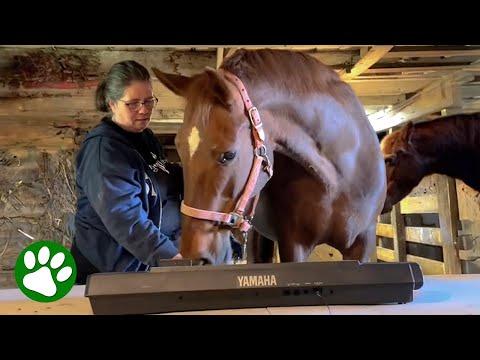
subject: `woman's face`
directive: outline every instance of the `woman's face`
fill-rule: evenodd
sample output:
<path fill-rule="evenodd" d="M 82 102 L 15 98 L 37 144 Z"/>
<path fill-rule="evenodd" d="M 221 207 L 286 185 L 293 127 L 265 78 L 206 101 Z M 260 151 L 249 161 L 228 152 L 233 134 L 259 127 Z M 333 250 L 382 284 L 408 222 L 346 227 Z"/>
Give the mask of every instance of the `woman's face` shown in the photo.
<path fill-rule="evenodd" d="M 150 121 L 153 109 L 157 101 L 153 94 L 153 89 L 151 83 L 148 81 L 133 81 L 125 90 L 123 96 L 116 102 L 110 101 L 109 104 L 113 113 L 113 118 L 115 122 L 125 130 L 132 132 L 142 132 L 148 125 Z"/>

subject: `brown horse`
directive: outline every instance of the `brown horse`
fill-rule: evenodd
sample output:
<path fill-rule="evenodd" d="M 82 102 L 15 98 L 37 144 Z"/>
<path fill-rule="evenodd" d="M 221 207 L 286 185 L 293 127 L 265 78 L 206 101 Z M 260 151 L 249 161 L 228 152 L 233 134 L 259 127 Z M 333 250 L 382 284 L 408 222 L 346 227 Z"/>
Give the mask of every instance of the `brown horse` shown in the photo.
<path fill-rule="evenodd" d="M 425 176 L 437 173 L 460 179 L 476 190 L 480 191 L 480 113 L 451 115 L 415 125 L 411 122 L 400 129 L 386 136 L 381 142 L 381 148 L 384 155 L 387 172 L 387 196 L 382 213 L 391 211 L 392 207 L 408 195 L 411 191 Z"/>
<path fill-rule="evenodd" d="M 386 193 L 385 170 L 377 136 L 370 124 L 362 106 L 349 85 L 342 81 L 334 71 L 314 58 L 298 52 L 265 49 L 256 51 L 239 50 L 224 61 L 219 70 L 209 69 L 192 77 L 169 74 L 153 69 L 159 80 L 169 89 L 186 99 L 184 121 L 176 137 L 176 145 L 184 170 L 185 195 L 184 195 L 181 252 L 185 258 L 202 259 L 207 263 L 216 264 L 227 262 L 230 256 L 229 234 L 232 228 L 247 231 L 254 209 L 253 226 L 262 236 L 257 241 L 268 239 L 278 241 L 280 260 L 284 262 L 304 261 L 316 245 L 326 243 L 338 249 L 346 259 L 368 260 L 375 249 L 375 233 L 376 219 L 382 208 Z M 263 242 L 263 252 L 248 262 L 261 262 L 272 261 L 273 241 Z"/>

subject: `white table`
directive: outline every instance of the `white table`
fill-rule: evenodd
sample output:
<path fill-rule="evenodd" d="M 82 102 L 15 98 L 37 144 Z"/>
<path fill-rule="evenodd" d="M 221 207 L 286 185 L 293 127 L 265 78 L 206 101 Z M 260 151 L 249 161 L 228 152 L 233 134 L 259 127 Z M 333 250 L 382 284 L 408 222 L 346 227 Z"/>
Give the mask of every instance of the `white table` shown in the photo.
<path fill-rule="evenodd" d="M 169 313 L 169 315 L 181 314 L 210 315 L 354 315 L 396 315 L 413 314 L 417 315 L 426 314 L 431 315 L 454 314 L 462 315 L 475 314 L 480 314 L 480 274 L 465 275 L 450 275 L 424 276 L 424 284 L 422 288 L 414 292 L 414 301 L 408 304 L 388 305 L 364 305 L 348 306 L 344 305 L 316 306 L 275 307 L 240 309 L 196 311 Z M 65 298 L 52 303 L 40 303 L 29 300 L 17 289 L 8 289 L 0 290 L 0 314 L 35 314 L 82 315 L 93 314 L 88 298 L 84 297 L 85 286 L 75 286 Z"/>

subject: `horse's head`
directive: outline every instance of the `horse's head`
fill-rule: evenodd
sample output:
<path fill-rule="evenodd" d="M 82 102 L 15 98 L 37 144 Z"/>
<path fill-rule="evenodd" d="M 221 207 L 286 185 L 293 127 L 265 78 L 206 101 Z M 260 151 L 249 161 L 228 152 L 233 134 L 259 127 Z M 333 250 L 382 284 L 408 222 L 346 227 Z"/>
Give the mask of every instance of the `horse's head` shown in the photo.
<path fill-rule="evenodd" d="M 408 195 L 415 186 L 418 185 L 424 174 L 423 165 L 418 153 L 412 143 L 412 135 L 414 131 L 414 126 L 411 121 L 405 126 L 399 130 L 390 134 L 383 139 L 381 143 L 381 148 L 384 155 L 387 179 L 387 195 L 382 212 L 382 214 L 391 211 L 392 207 Z"/>
<path fill-rule="evenodd" d="M 231 74 L 207 68 L 205 72 L 191 77 L 164 73 L 156 69 L 152 69 L 160 81 L 169 89 L 186 100 L 183 124 L 179 130 L 175 139 L 175 144 L 181 160 L 184 172 L 184 201 L 181 209 L 183 214 L 182 227 L 181 252 L 184 257 L 197 260 L 201 259 L 210 264 L 227 263 L 231 258 L 230 230 L 245 232 L 249 226 L 247 215 L 254 209 L 253 199 L 265 185 L 269 178 L 267 163 L 269 158 L 273 160 L 272 149 L 267 140 L 258 138 L 265 136 L 260 124 L 257 131 L 251 126 L 252 122 L 240 91 L 230 78 Z M 250 114 L 258 116 L 253 109 Z"/>

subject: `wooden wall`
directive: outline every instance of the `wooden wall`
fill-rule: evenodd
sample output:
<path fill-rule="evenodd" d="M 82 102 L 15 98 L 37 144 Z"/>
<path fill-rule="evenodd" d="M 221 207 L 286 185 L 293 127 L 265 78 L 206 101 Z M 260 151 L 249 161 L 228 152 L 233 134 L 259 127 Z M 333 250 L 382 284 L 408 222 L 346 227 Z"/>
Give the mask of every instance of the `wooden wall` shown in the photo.
<path fill-rule="evenodd" d="M 0 288 L 14 286 L 13 271 L 17 256 L 32 240 L 56 240 L 70 247 L 73 234 L 72 226 L 76 203 L 74 171 L 75 152 L 84 136 L 103 116 L 94 109 L 94 94 L 98 82 L 113 64 L 122 60 L 137 60 L 149 69 L 154 66 L 162 70 L 184 75 L 191 75 L 203 70 L 205 66 L 215 67 L 217 54 L 213 51 L 197 51 L 169 49 L 129 49 L 122 50 L 98 49 L 9 48 L 0 46 L 0 260 Z M 176 160 L 176 153 L 172 147 L 173 137 L 183 117 L 183 100 L 166 89 L 154 78 L 154 92 L 160 100 L 152 119 L 151 127 L 166 146 L 172 159 Z"/>

